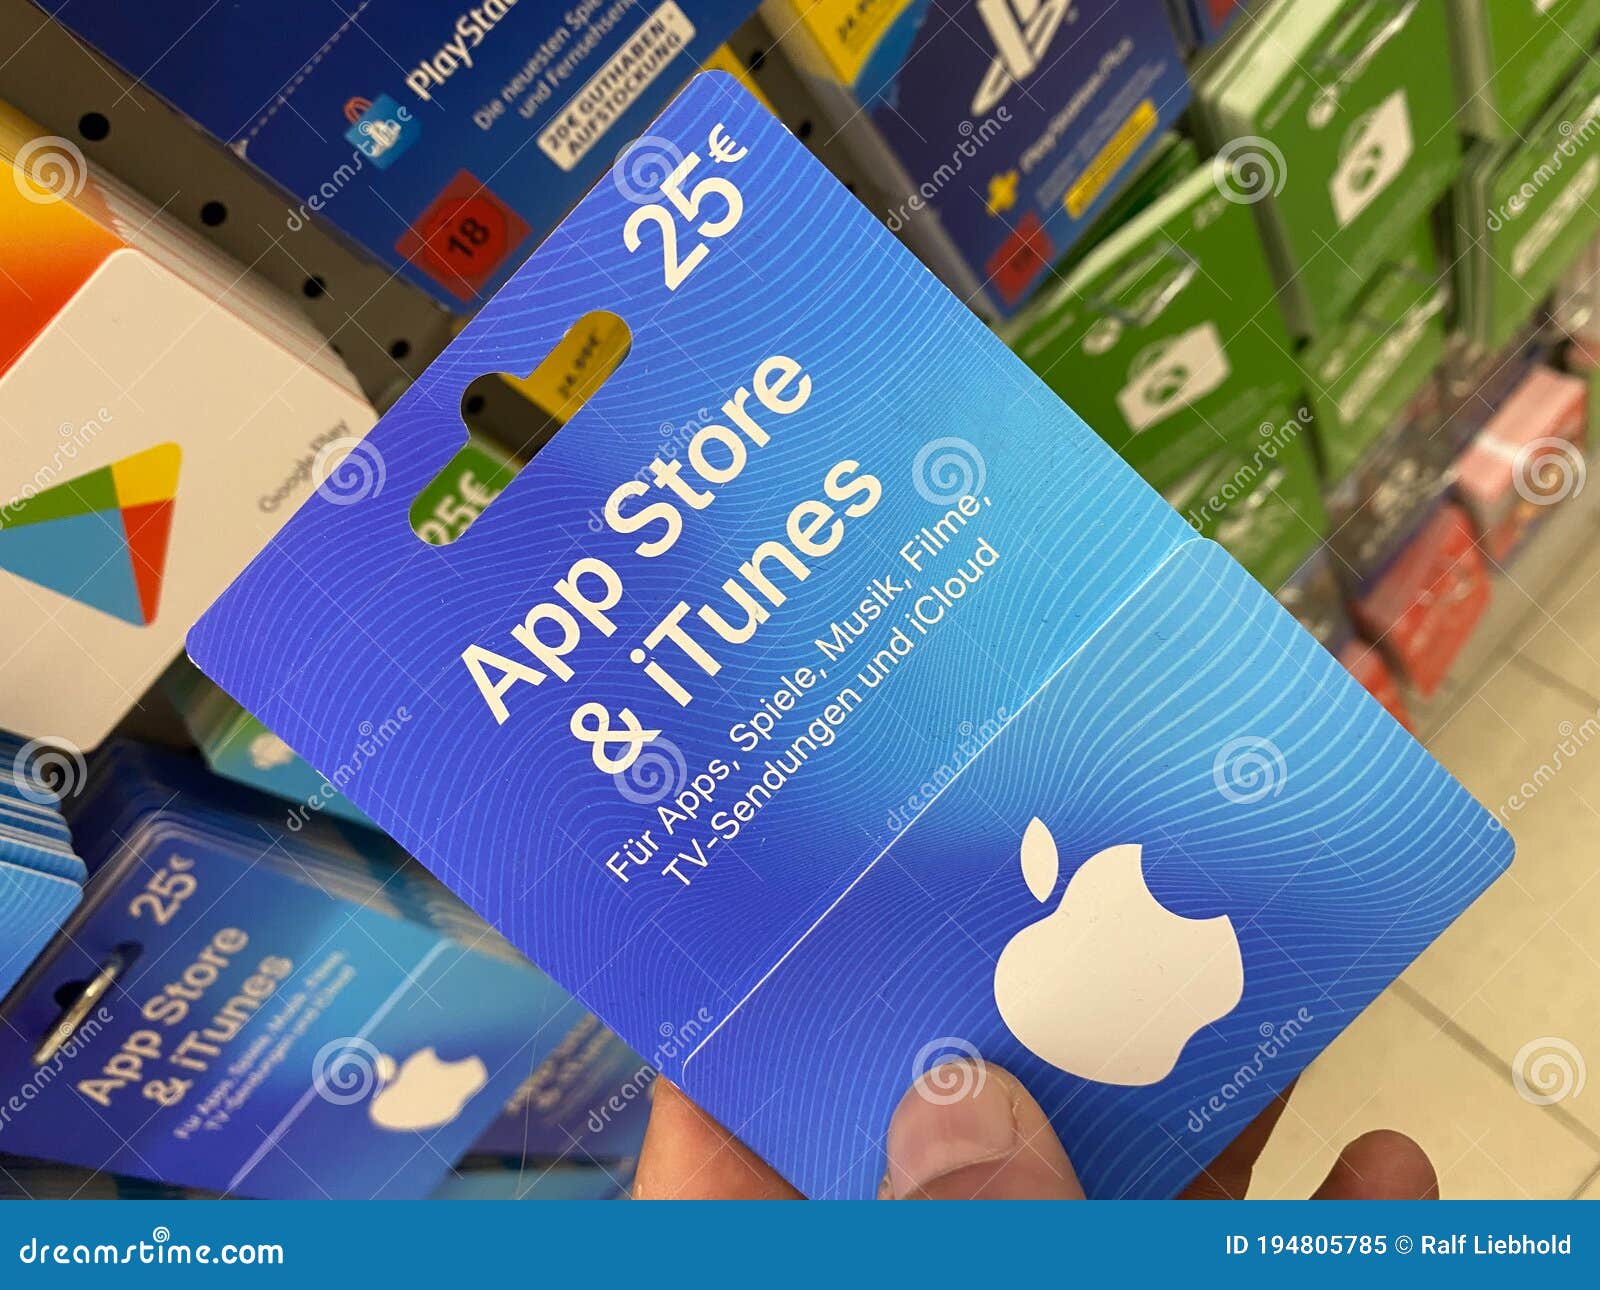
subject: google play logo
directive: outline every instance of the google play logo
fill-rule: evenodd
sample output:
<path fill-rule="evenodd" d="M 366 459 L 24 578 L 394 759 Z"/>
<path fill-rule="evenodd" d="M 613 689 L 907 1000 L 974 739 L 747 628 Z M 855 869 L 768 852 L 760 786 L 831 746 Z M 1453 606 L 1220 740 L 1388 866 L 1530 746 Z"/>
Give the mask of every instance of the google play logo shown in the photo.
<path fill-rule="evenodd" d="M 165 567 L 181 454 L 179 446 L 169 441 L 16 502 L 0 512 L 0 568 L 135 626 L 147 626 L 156 618 Z"/>

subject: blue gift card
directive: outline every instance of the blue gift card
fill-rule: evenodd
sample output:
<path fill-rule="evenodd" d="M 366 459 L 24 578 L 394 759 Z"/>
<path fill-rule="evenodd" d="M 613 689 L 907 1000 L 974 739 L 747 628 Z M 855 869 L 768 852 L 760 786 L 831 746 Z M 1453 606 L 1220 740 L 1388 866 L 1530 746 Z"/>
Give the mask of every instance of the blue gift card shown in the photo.
<path fill-rule="evenodd" d="M 464 6 L 437 0 L 363 0 L 357 5 L 298 5 L 290 22 L 277 0 L 175 0 L 136 9 L 118 0 L 74 0 L 51 15 L 285 190 L 284 227 L 291 240 L 305 225 L 326 220 L 403 278 L 457 311 L 469 311 L 485 300 L 652 116 L 755 8 L 753 0 L 579 0 L 575 3 L 494 0 Z"/>
<path fill-rule="evenodd" d="M 325 775 L 337 768 L 350 798 L 633 1045 L 812 1195 L 872 1195 L 887 1116 L 922 1065 L 951 1049 L 1003 1060 L 1038 1094 L 1096 1194 L 1168 1195 L 1209 1158 L 1510 861 L 1510 838 L 1227 557 L 1194 532 L 729 79 L 699 77 L 367 438 L 368 483 L 306 505 L 190 633 L 194 660 Z M 621 316 L 633 342 L 621 366 L 453 546 L 427 547 L 408 525 L 410 503 L 466 438 L 458 413 L 467 384 L 484 372 L 529 373 L 580 317 L 598 309 Z M 1226 1093 L 1222 1080 L 1259 1054 L 1266 1022 L 1293 1030 L 1246 1089 Z M 403 709 L 382 748 L 359 753 L 365 734 Z"/>
<path fill-rule="evenodd" d="M 13 1110 L 0 1117 L 0 1150 L 230 1194 L 273 1197 L 424 1197 L 474 1142 L 528 1073 L 567 1053 L 569 1034 L 595 1028 L 564 991 L 477 926 L 454 934 L 447 918 L 428 918 L 417 889 L 438 884 L 372 852 L 369 864 L 337 847 L 334 828 L 284 836 L 271 811 L 263 817 L 225 809 L 240 793 L 221 785 L 220 803 L 193 794 L 204 773 L 135 746 L 120 745 L 101 758 L 79 808 L 77 826 L 95 845 L 83 907 L 6 999 L 0 1035 L 0 1085 Z M 0 865 L 0 930 L 11 942 L 15 883 Z M 539 1117 L 534 1130 L 553 1136 L 556 1128 Z M 76 904 L 80 889 L 56 878 Z M 62 1011 L 86 1001 L 68 1025 Z"/>

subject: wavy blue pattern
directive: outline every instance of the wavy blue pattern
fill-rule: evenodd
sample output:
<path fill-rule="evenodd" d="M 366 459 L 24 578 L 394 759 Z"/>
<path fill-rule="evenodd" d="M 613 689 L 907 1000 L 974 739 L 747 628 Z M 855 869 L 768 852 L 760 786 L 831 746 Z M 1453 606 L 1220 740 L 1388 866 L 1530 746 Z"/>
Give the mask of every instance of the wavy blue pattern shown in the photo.
<path fill-rule="evenodd" d="M 1092 673 L 1091 709 L 1149 701 L 1160 715 L 1112 747 L 1089 711 L 1076 709 L 1032 777 L 1094 787 L 1058 824 L 1073 842 L 1104 824 L 1107 801 L 1147 805 L 1140 823 L 1182 840 L 1226 825 L 1244 871 L 1278 853 L 1282 821 L 1246 822 L 1221 808 L 1151 737 L 1192 717 L 1179 691 L 1194 663 L 1151 652 L 1117 613 L 1192 531 L 729 79 L 700 77 L 652 128 L 653 146 L 704 153 L 715 124 L 750 152 L 722 169 L 742 190 L 745 215 L 676 292 L 665 290 L 656 245 L 630 256 L 619 232 L 636 204 L 604 180 L 368 436 L 386 466 L 383 489 L 352 505 L 313 497 L 195 628 L 188 642 L 194 660 L 533 959 L 647 1056 L 691 1018 L 736 1019 L 695 1064 L 693 1090 L 730 1123 L 743 1123 L 744 1087 L 767 1089 L 779 1058 L 711 1060 L 756 1021 L 741 1000 L 765 1001 L 797 965 L 756 986 L 904 828 L 889 818 L 931 776 L 966 763 L 957 746 L 994 735 L 1097 631 L 1138 663 L 1161 658 L 1161 680 L 1111 654 Z M 674 743 L 691 775 L 717 757 L 736 765 L 711 807 L 725 808 L 759 778 L 766 753 L 740 754 L 726 733 L 797 667 L 828 668 L 829 679 L 802 703 L 807 721 L 863 667 L 865 653 L 828 665 L 812 643 L 877 577 L 906 575 L 900 544 L 945 513 L 914 487 L 924 448 L 941 439 L 963 440 L 982 462 L 984 509 L 933 568 L 947 578 L 984 537 L 1002 557 L 798 775 L 688 886 L 648 866 L 624 885 L 604 865 L 616 847 L 660 820 L 596 770 L 566 724 L 581 701 L 631 708 Z M 531 371 L 573 321 L 595 308 L 619 313 L 633 332 L 629 359 L 456 545 L 426 548 L 409 531 L 408 506 L 464 439 L 458 408 L 466 385 L 485 371 Z M 721 583 L 843 459 L 857 460 L 883 482 L 883 495 L 745 646 L 721 651 L 727 666 L 680 711 L 628 661 L 629 650 L 674 602 L 712 599 Z M 606 496 L 657 452 L 662 432 L 716 408 L 777 352 L 799 360 L 815 383 L 802 410 L 763 422 L 772 439 L 686 528 L 667 558 L 640 560 L 623 537 L 590 527 Z M 510 720 L 497 726 L 459 659 L 471 642 L 518 653 L 509 632 L 582 554 L 607 559 L 627 585 L 609 640 L 592 631 L 569 657 L 575 679 L 513 689 Z M 1333 667 L 1302 657 L 1297 630 L 1234 571 L 1207 618 L 1218 720 L 1258 709 L 1286 677 Z M 969 886 L 923 918 L 915 890 L 876 910 L 871 963 L 896 964 L 972 898 Z M 762 1141 L 780 1167 L 826 1192 L 845 1169 L 809 1158 L 817 1113 Z M 790 1069 L 816 1076 L 819 1034 L 802 1008 L 784 1031 Z M 1302 804 L 1295 834 L 1366 827 L 1367 813 L 1330 803 L 1331 817 Z M 908 841 L 941 837 L 938 822 L 912 831 L 835 913 L 864 908 Z M 1317 881 L 1276 898 L 1308 929 L 1329 915 Z M 811 1005 L 877 1007 L 831 977 L 808 981 Z M 1205 895 L 1199 876 L 1172 861 L 1164 879 L 1174 902 Z M 1398 788 L 1354 751 L 1337 750 L 1342 773 Z M 979 1025 L 987 997 L 929 1000 Z M 1369 743 L 1386 720 L 1361 707 L 1348 737 Z M 1466 811 L 1465 798 L 1440 775 L 1433 809 Z M 997 910 L 1017 896 L 989 856 Z M 883 648 L 901 600 L 862 651 Z M 1325 937 L 1330 962 L 1349 941 L 1341 928 Z M 961 841 L 996 820 L 977 813 L 962 826 Z M 663 1069 L 680 1075 L 684 1049 L 661 1054 Z"/>
<path fill-rule="evenodd" d="M 753 1148 L 783 1162 L 790 1178 L 813 1196 L 871 1196 L 885 1167 L 881 1146 L 888 1119 L 931 1041 L 958 1039 L 1017 1074 L 1048 1110 L 1091 1196 L 1169 1196 L 1181 1188 L 1510 863 L 1512 839 L 1218 547 L 1197 540 L 1175 556 L 1061 670 L 976 762 L 912 826 L 689 1063 L 686 1079 Z M 1139 842 L 1151 894 L 1186 918 L 1230 917 L 1240 941 L 1246 989 L 1236 1008 L 1189 1040 L 1172 1074 L 1148 1087 L 1121 1087 L 1073 1077 L 1039 1060 L 1010 1034 L 994 1005 L 992 981 L 1000 949 L 1044 910 L 1024 885 L 1017 853 L 1024 828 L 1037 815 L 1053 830 L 1064 871 L 1046 906 L 1053 909 L 1076 866 L 1108 846 Z M 1276 750 L 1269 779 L 1225 795 L 1215 775 L 1219 751 L 1239 736 Z"/>

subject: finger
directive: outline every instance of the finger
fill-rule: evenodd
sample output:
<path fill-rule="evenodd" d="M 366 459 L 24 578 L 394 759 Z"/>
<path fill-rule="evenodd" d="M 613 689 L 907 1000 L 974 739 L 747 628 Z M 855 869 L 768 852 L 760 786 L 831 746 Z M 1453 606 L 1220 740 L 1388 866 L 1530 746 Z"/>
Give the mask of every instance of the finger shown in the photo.
<path fill-rule="evenodd" d="M 637 1199 L 799 1199 L 800 1194 L 750 1150 L 664 1078 L 658 1077 L 654 1084 L 651 1116 L 641 1152 L 632 1195 Z"/>
<path fill-rule="evenodd" d="M 1292 1083 L 1267 1105 L 1247 1127 L 1223 1149 L 1207 1167 L 1180 1194 L 1181 1199 L 1243 1199 L 1248 1191 L 1254 1168 L 1272 1132 L 1283 1112 L 1293 1087 Z"/>
<path fill-rule="evenodd" d="M 1322 1200 L 1351 1199 L 1439 1199 L 1439 1185 L 1433 1166 L 1423 1149 L 1409 1137 L 1391 1130 L 1377 1130 L 1363 1135 L 1346 1146 L 1327 1177 L 1312 1198 Z"/>
<path fill-rule="evenodd" d="M 886 1199 L 1082 1199 L 1084 1194 L 1071 1165 L 1044 1112 L 1013 1076 L 993 1065 L 965 1060 L 945 1063 L 922 1076 L 903 1097 L 891 1119 L 887 1140 L 887 1170 L 878 1194 Z"/>

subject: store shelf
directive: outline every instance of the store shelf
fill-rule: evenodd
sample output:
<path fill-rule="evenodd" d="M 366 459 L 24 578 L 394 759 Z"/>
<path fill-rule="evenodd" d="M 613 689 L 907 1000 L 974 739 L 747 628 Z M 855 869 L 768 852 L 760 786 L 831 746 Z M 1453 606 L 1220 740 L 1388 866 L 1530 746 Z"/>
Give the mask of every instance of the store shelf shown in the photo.
<path fill-rule="evenodd" d="M 330 341 L 374 401 L 416 377 L 449 340 L 449 315 L 421 292 L 365 258 L 325 229 L 308 223 L 291 229 L 289 198 L 149 92 L 79 42 L 27 0 L 0 0 L 0 49 L 14 51 L 0 65 L 0 98 L 81 150 L 90 163 L 116 177 L 289 294 Z"/>

